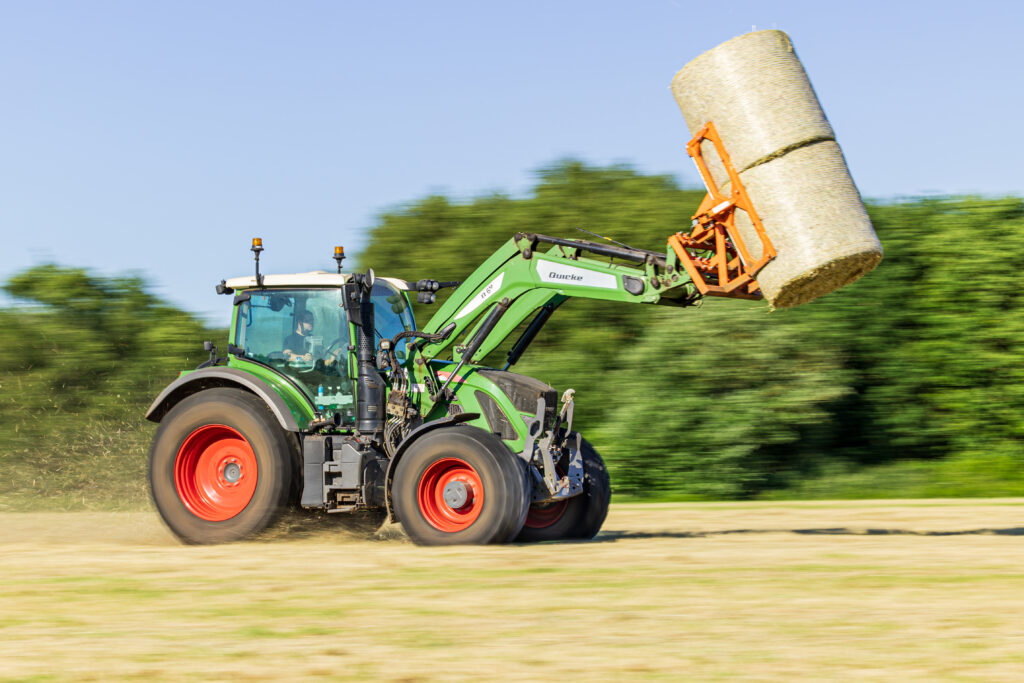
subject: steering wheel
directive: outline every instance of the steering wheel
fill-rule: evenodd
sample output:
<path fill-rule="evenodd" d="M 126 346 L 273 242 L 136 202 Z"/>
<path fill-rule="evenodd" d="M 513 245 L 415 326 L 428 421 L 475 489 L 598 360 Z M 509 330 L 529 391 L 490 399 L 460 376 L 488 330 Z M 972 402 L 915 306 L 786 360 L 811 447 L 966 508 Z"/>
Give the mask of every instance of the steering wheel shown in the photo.
<path fill-rule="evenodd" d="M 340 377 L 347 377 L 347 364 L 344 358 L 344 354 L 340 354 L 332 359 L 335 353 L 344 346 L 344 339 L 338 338 L 328 345 L 321 354 L 321 358 L 315 360 L 311 369 L 315 369 L 327 375 L 336 375 Z M 334 360 L 329 365 L 327 360 Z"/>
<path fill-rule="evenodd" d="M 323 353 L 323 359 L 326 360 L 330 356 L 340 347 L 342 343 L 342 339 L 340 337 L 336 339 L 326 347 Z M 340 361 L 340 358 L 337 358 L 336 361 Z"/>

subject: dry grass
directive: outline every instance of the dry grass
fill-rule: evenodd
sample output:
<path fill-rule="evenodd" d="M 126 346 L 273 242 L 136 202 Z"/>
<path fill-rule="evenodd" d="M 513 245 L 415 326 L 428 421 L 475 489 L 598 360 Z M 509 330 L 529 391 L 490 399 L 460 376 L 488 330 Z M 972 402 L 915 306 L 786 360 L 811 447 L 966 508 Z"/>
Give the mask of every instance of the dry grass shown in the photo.
<path fill-rule="evenodd" d="M 79 511 L 86 510 L 116 510 L 121 511 L 145 509 L 149 503 L 146 485 L 147 452 L 156 426 L 143 420 L 107 420 L 88 423 L 77 429 L 56 430 L 45 437 L 8 439 L 0 432 L 0 512 L 43 510 Z"/>
<path fill-rule="evenodd" d="M 474 548 L 417 548 L 402 540 L 376 541 L 336 525 L 318 532 L 301 523 L 270 541 L 211 547 L 177 545 L 151 513 L 7 513 L 0 516 L 0 675 L 12 678 L 265 680 L 351 677 L 380 680 L 529 680 L 714 679 L 1020 680 L 1024 673 L 1024 499 L 977 501 L 617 505 L 597 543 Z"/>

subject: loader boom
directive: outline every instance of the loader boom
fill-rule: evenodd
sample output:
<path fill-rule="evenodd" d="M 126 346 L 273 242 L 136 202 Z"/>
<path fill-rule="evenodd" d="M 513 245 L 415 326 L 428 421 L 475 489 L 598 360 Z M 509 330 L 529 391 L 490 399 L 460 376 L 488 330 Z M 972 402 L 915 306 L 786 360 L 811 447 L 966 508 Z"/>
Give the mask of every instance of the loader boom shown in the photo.
<path fill-rule="evenodd" d="M 609 301 L 686 306 L 699 298 L 696 288 L 672 251 L 667 254 L 605 245 L 599 243 L 520 233 L 504 244 L 463 282 L 423 328 L 423 332 L 434 333 L 454 322 L 455 328 L 445 341 L 425 344 L 420 348 L 424 359 L 435 359 L 452 346 L 452 360 L 473 363 L 473 358 L 464 357 L 468 349 L 473 348 L 473 357 L 479 360 L 491 352 L 524 321 L 540 309 L 553 308 L 571 296 Z"/>

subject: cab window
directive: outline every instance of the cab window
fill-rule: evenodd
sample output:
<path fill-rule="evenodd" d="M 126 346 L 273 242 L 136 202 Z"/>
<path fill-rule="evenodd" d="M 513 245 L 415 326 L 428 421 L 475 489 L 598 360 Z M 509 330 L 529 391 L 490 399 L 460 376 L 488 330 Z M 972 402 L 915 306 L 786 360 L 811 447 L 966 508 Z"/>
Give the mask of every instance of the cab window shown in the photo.
<path fill-rule="evenodd" d="M 371 291 L 371 299 L 374 305 L 375 331 L 375 349 L 382 338 L 392 338 L 401 332 L 415 329 L 415 324 L 406 294 L 385 281 L 376 280 Z M 396 356 L 400 362 L 406 359 L 406 343 L 411 340 L 401 340 L 396 348 Z"/>
<path fill-rule="evenodd" d="M 347 320 L 341 305 L 341 289 L 334 288 L 319 290 L 251 290 L 249 300 L 239 304 L 234 334 L 234 344 L 244 350 L 244 358 L 272 367 L 292 379 L 306 390 L 319 410 L 329 414 L 340 411 L 344 423 L 354 423 L 354 383 L 349 375 L 349 340 Z"/>

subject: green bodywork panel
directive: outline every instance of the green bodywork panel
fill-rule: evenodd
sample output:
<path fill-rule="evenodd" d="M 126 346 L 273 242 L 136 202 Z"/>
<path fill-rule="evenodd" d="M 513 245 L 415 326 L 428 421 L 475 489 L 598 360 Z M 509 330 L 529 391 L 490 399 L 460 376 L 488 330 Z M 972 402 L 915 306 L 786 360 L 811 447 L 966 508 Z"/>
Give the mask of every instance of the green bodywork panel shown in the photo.
<path fill-rule="evenodd" d="M 479 417 L 466 423 L 489 432 L 491 428 L 480 405 L 476 392 L 482 392 L 491 398 L 502 411 L 517 434 L 515 439 L 504 439 L 514 452 L 520 452 L 525 447 L 526 431 L 526 424 L 522 418 L 523 414 L 532 417 L 534 413 L 521 413 L 502 389 L 493 382 L 479 374 L 479 366 L 464 366 L 459 371 L 457 377 L 449 384 L 449 388 L 454 392 L 456 399 L 453 403 L 459 407 L 463 413 L 478 413 Z M 414 394 L 414 401 L 426 421 L 443 418 L 449 414 L 447 402 L 431 403 L 425 393 Z M 453 371 L 456 363 L 448 361 L 434 361 L 424 373 L 443 373 Z"/>

